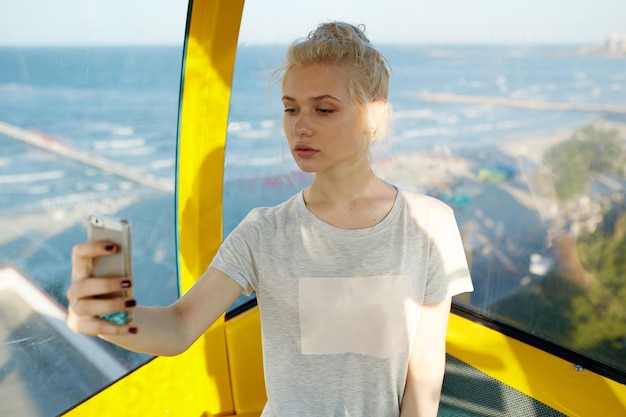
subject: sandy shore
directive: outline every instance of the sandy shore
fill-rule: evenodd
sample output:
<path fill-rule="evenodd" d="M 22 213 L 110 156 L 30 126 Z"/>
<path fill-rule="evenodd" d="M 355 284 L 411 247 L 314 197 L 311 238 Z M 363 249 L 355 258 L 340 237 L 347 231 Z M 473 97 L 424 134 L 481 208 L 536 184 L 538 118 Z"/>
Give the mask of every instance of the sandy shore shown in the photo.
<path fill-rule="evenodd" d="M 544 153 L 549 148 L 559 143 L 572 137 L 574 131 L 568 129 L 549 135 L 506 142 L 498 145 L 498 148 L 508 155 L 517 158 L 526 158 L 535 162 L 540 163 Z M 615 130 L 619 133 L 622 143 L 626 146 L 626 123 L 615 122 L 601 119 L 594 122 L 593 126 L 597 129 L 602 131 Z"/>
<path fill-rule="evenodd" d="M 544 187 L 538 187 L 533 180 L 534 173 L 542 167 L 542 156 L 549 147 L 572 137 L 574 130 L 569 130 L 542 136 L 512 141 L 489 147 L 461 149 L 453 153 L 408 153 L 377 161 L 374 165 L 377 173 L 386 180 L 406 190 L 432 195 L 443 200 L 453 207 L 467 247 L 473 258 L 473 268 L 482 268 L 485 276 L 498 276 L 501 281 L 492 290 L 498 294 L 498 285 L 503 285 L 502 292 L 524 280 L 527 274 L 530 254 L 545 251 L 550 240 L 548 231 L 564 217 L 554 194 Z M 39 213 L 26 213 L 0 216 L 0 225 L 4 231 L 0 236 L 1 263 L 10 263 L 18 259 L 29 266 L 36 262 L 46 270 L 41 279 L 50 282 L 66 274 L 69 251 L 72 244 L 84 238 L 84 218 L 92 211 L 114 212 L 121 210 L 133 218 L 138 233 L 145 227 L 147 239 L 153 239 L 155 219 L 144 214 L 152 212 L 150 198 L 144 201 L 145 196 L 132 195 L 124 198 L 59 205 Z M 254 206 L 279 204 L 306 184 L 305 178 L 290 184 L 277 176 L 276 181 L 253 180 L 226 184 L 223 203 L 229 208 L 225 216 L 225 231 L 234 226 Z M 171 234 L 174 203 L 166 198 L 166 204 L 171 206 L 158 222 L 160 234 Z M 598 129 L 617 129 L 626 148 L 626 124 L 599 120 L 593 125 Z M 512 174 L 501 181 L 489 173 L 505 166 Z M 626 188 L 624 184 L 618 182 L 614 187 Z M 149 257 L 161 257 L 151 253 Z"/>
<path fill-rule="evenodd" d="M 386 180 L 408 190 L 429 194 L 442 199 L 454 208 L 473 269 L 472 273 L 480 280 L 479 286 L 489 285 L 489 292 L 477 291 L 472 296 L 472 304 L 488 308 L 488 304 L 521 286 L 526 285 L 534 280 L 529 270 L 531 256 L 548 252 L 554 236 L 578 214 L 571 211 L 587 209 L 578 203 L 572 208 L 563 208 L 550 185 L 536 183 L 536 174 L 545 168 L 542 163 L 543 156 L 547 149 L 573 137 L 576 128 L 541 136 L 511 141 L 486 148 L 460 150 L 454 154 L 419 153 L 402 155 L 378 162 L 375 166 L 377 173 Z M 626 124 L 598 119 L 593 125 L 596 130 L 615 130 L 619 132 L 618 139 L 626 149 Z M 489 171 L 503 168 L 510 169 L 511 175 L 504 178 L 489 175 Z M 622 191 L 626 188 L 626 180 L 613 181 L 613 190 L 620 187 Z"/>
<path fill-rule="evenodd" d="M 375 171 L 386 180 L 408 190 L 425 193 L 458 194 L 465 194 L 472 199 L 489 190 L 484 187 L 485 179 L 481 177 L 481 170 L 495 169 L 505 167 L 516 172 L 513 177 L 516 181 L 500 181 L 497 188 L 507 193 L 519 203 L 530 209 L 539 209 L 543 217 L 555 214 L 551 203 L 557 197 L 545 187 L 540 190 L 533 183 L 532 177 L 534 173 L 543 169 L 542 160 L 546 151 L 559 143 L 569 139 L 574 135 L 575 129 L 567 129 L 552 134 L 510 141 L 488 147 L 466 151 L 462 150 L 455 154 L 447 153 L 419 153 L 401 154 L 394 158 L 389 158 L 375 162 Z M 618 131 L 618 138 L 626 149 L 626 124 L 604 120 L 598 120 L 593 124 L 594 128 L 601 131 L 614 130 Z"/>
<path fill-rule="evenodd" d="M 509 141 L 498 144 L 491 148 L 484 148 L 473 154 L 469 154 L 462 151 L 458 154 L 442 153 L 419 153 L 401 154 L 394 158 L 389 158 L 375 162 L 375 169 L 377 173 L 387 180 L 401 186 L 405 186 L 410 189 L 423 191 L 435 188 L 445 189 L 462 180 L 468 180 L 479 181 L 476 172 L 480 167 L 502 163 L 524 165 L 528 162 L 534 164 L 540 165 L 544 154 L 549 148 L 572 137 L 576 130 L 566 129 L 552 134 Z M 598 120 L 592 124 L 597 130 L 617 130 L 622 142 L 626 147 L 626 123 Z"/>
<path fill-rule="evenodd" d="M 394 158 L 377 161 L 374 166 L 378 175 L 399 187 L 412 191 L 425 193 L 434 188 L 445 190 L 453 186 L 454 182 L 461 178 L 472 179 L 475 175 L 471 172 L 475 166 L 474 162 L 467 158 L 455 155 L 431 153 L 412 153 L 408 154 L 401 154 Z"/>

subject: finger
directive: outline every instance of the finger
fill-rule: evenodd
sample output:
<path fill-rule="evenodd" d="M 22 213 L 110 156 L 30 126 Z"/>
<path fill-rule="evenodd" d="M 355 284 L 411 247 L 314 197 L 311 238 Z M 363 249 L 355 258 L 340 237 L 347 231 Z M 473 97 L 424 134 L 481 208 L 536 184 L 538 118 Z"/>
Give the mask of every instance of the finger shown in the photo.
<path fill-rule="evenodd" d="M 88 317 L 92 318 L 106 314 L 124 311 L 129 311 L 136 306 L 136 302 L 134 299 L 125 297 L 119 297 L 115 298 L 102 298 L 104 299 L 87 298 L 77 299 L 70 304 L 68 310 L 72 314 L 81 317 Z"/>
<path fill-rule="evenodd" d="M 75 245 L 72 250 L 72 279 L 75 280 L 82 279 L 90 276 L 91 270 L 92 260 L 96 257 L 114 254 L 117 250 L 117 246 L 111 242 L 99 241 L 97 242 L 87 242 Z"/>
<path fill-rule="evenodd" d="M 132 280 L 126 277 L 106 278 L 91 277 L 87 279 L 82 279 L 74 281 L 70 284 L 66 293 L 68 300 L 72 301 L 72 300 L 119 293 L 123 296 L 123 292 L 132 287 Z"/>
<path fill-rule="evenodd" d="M 121 326 L 117 325 L 96 317 L 89 317 L 73 315 L 69 315 L 67 321 L 68 328 L 76 333 L 78 333 L 90 336 L 107 335 L 127 335 L 136 334 L 138 331 L 137 327 L 132 324 Z"/>

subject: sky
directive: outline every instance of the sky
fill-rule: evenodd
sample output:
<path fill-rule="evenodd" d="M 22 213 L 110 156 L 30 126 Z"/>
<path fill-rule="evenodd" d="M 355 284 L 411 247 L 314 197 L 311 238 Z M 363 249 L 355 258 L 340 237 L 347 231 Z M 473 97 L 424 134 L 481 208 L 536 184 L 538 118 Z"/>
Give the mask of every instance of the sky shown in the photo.
<path fill-rule="evenodd" d="M 612 34 L 626 34 L 626 0 L 320 0 L 314 1 L 246 0 L 239 42 L 247 44 L 270 43 L 285 43 L 308 34 L 320 21 L 343 20 L 357 24 L 365 24 L 369 38 L 375 43 L 508 44 L 601 44 Z M 91 45 L 182 45 L 185 29 L 188 1 L 182 0 L 0 0 L 0 46 Z"/>

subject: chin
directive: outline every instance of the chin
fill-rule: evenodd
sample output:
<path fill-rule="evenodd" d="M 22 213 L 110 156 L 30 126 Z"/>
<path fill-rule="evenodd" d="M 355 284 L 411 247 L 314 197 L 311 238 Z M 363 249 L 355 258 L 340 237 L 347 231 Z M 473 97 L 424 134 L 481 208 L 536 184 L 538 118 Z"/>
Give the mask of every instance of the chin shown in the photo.
<path fill-rule="evenodd" d="M 315 173 L 317 170 L 311 167 L 303 166 L 301 164 L 297 164 L 299 169 L 304 172 L 307 173 Z"/>
<path fill-rule="evenodd" d="M 318 169 L 313 165 L 315 164 L 307 163 L 307 161 L 296 160 L 296 164 L 300 170 L 306 173 L 315 173 Z"/>

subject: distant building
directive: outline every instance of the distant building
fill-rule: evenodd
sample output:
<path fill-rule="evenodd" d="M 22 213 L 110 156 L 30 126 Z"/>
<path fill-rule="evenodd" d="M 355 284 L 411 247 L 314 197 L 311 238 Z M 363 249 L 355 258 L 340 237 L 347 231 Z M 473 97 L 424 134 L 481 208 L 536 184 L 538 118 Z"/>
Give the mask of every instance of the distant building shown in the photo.
<path fill-rule="evenodd" d="M 609 37 L 605 43 L 605 47 L 606 51 L 612 54 L 626 54 L 626 35 L 618 34 L 614 34 Z"/>

